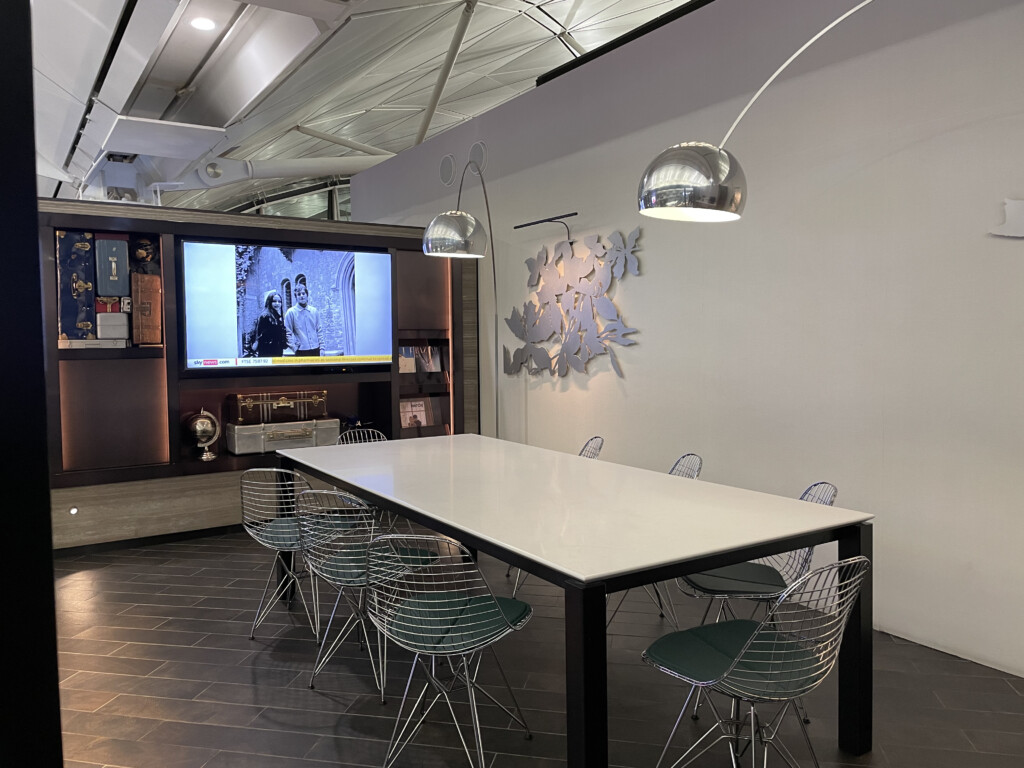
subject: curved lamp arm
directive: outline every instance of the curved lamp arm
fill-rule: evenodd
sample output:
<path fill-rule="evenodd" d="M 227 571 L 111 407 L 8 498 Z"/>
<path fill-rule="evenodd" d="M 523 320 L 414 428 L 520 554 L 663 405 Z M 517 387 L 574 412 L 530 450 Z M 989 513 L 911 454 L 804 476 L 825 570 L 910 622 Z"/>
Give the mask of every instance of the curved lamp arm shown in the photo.
<path fill-rule="evenodd" d="M 790 56 L 768 79 L 758 90 L 739 114 L 719 144 L 719 148 L 723 148 L 735 129 L 746 113 L 758 98 L 785 69 L 809 47 L 833 28 L 850 16 L 875 0 L 864 0 L 837 18 L 821 30 Z"/>

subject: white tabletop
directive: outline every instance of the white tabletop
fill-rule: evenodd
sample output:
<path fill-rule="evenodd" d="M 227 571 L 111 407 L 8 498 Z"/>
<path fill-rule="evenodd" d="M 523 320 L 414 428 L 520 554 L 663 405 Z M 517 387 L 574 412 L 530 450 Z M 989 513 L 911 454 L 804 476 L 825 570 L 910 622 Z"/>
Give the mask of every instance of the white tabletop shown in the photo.
<path fill-rule="evenodd" d="M 873 515 L 646 470 L 481 436 L 470 434 L 279 451 L 280 455 L 522 555 L 573 578 L 587 582 L 815 532 L 869 521 Z"/>

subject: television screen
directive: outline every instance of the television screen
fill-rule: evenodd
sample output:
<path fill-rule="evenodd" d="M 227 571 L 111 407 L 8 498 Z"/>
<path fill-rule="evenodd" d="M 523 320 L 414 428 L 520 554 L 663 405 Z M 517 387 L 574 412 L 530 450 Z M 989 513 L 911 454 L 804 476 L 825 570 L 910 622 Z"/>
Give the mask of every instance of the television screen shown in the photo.
<path fill-rule="evenodd" d="M 393 353 L 391 261 L 390 253 L 183 240 L 181 244 L 183 297 L 184 365 L 187 370 L 212 370 L 297 366 L 334 366 L 391 365 Z"/>

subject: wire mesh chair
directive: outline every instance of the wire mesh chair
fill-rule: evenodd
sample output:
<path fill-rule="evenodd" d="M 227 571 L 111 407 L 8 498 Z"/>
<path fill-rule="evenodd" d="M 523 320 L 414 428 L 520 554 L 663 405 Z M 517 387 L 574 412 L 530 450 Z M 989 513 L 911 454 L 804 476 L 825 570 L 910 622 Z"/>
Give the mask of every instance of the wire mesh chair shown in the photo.
<path fill-rule="evenodd" d="M 678 618 L 675 613 L 670 591 L 659 587 L 657 583 L 645 585 L 644 590 L 658 608 L 660 618 L 664 618 L 667 609 L 670 622 L 675 629 L 679 628 Z M 689 479 L 697 479 L 702 469 L 702 459 L 698 454 L 688 453 L 679 457 L 670 469 L 668 474 Z M 629 591 L 629 588 L 622 593 L 622 598 L 606 622 L 609 626 L 623 604 Z"/>
<path fill-rule="evenodd" d="M 585 458 L 596 459 L 599 455 L 603 447 L 604 442 L 604 438 L 600 436 L 594 436 L 587 440 L 581 449 L 578 455 Z M 511 597 L 516 597 L 519 589 L 526 580 L 527 576 L 523 573 L 521 569 L 517 569 Z M 506 572 L 506 578 L 510 577 L 512 569 L 512 565 L 509 565 Z"/>
<path fill-rule="evenodd" d="M 289 604 L 297 593 L 316 638 L 319 642 L 319 620 L 317 610 L 311 613 L 302 591 L 300 579 L 307 575 L 302 558 L 302 541 L 296 510 L 296 497 L 311 487 L 302 475 L 286 469 L 258 468 L 243 472 L 240 482 L 243 528 L 260 544 L 275 552 L 260 603 L 253 621 L 250 638 L 255 639 L 255 630 L 263 623 L 279 599 L 289 596 Z M 278 585 L 271 593 L 271 584 L 276 572 L 279 575 Z"/>
<path fill-rule="evenodd" d="M 353 427 L 340 434 L 337 441 L 337 445 L 343 445 L 382 442 L 388 441 L 387 435 L 381 431 L 373 428 L 359 427 Z M 377 533 L 382 533 L 394 530 L 397 524 L 398 516 L 387 510 L 367 504 L 377 517 L 380 530 Z M 406 521 L 409 532 L 413 532 L 411 522 Z"/>
<path fill-rule="evenodd" d="M 687 453 L 677 459 L 669 471 L 670 475 L 682 477 L 690 479 L 697 479 L 702 469 L 702 459 L 698 454 L 692 453 Z"/>
<path fill-rule="evenodd" d="M 372 622 L 387 639 L 415 654 L 385 759 L 384 768 L 391 766 L 414 737 L 436 703 L 443 698 L 454 720 L 458 736 L 471 765 L 485 766 L 477 700 L 480 694 L 499 707 L 532 737 L 492 646 L 508 634 L 523 627 L 532 616 L 532 608 L 522 601 L 494 596 L 467 550 L 458 543 L 442 537 L 391 534 L 376 538 L 368 547 L 367 574 L 369 594 L 366 608 Z M 476 682 L 483 650 L 490 649 L 513 702 L 510 710 Z M 451 695 L 459 689 L 467 692 L 476 760 L 456 716 Z M 417 666 L 427 679 L 403 719 Z"/>
<path fill-rule="evenodd" d="M 361 629 L 360 648 L 365 638 L 374 678 L 384 702 L 386 650 L 378 637 L 376 657 L 369 641 L 368 620 L 365 609 L 367 546 L 378 532 L 376 518 L 362 500 L 344 492 L 332 490 L 310 490 L 299 494 L 297 502 L 297 511 L 307 567 L 318 579 L 337 589 L 337 594 L 309 681 L 309 687 L 313 689 L 315 678 L 355 628 Z M 343 598 L 350 612 L 333 640 L 329 642 L 332 626 Z M 319 605 L 319 591 L 314 589 L 314 601 Z"/>
<path fill-rule="evenodd" d="M 604 438 L 600 436 L 595 436 L 586 441 L 586 442 L 579 452 L 579 456 L 593 459 L 598 457 L 603 447 L 604 442 Z"/>
<path fill-rule="evenodd" d="M 356 427 L 347 430 L 338 436 L 337 445 L 378 442 L 388 441 L 387 436 L 379 430 L 371 428 Z"/>
<path fill-rule="evenodd" d="M 836 663 L 844 629 L 870 566 L 866 557 L 854 557 L 805 574 L 779 595 L 762 621 L 739 619 L 703 625 L 661 637 L 643 652 L 642 660 L 663 672 L 692 685 L 656 767 L 661 765 L 695 691 L 711 690 L 731 697 L 729 716 L 723 716 L 712 698 L 706 696 L 717 722 L 672 764 L 672 768 L 688 765 L 717 743 L 727 741 L 733 766 L 749 748 L 752 765 L 759 765 L 758 749 L 762 750 L 761 764 L 766 766 L 768 747 L 772 747 L 791 768 L 799 768 L 792 754 L 777 736 L 781 722 L 796 700 L 818 687 Z M 780 703 L 780 708 L 765 721 L 760 717 L 756 705 Z M 819 765 L 802 718 L 797 719 L 815 767 Z M 741 711 L 743 703 L 750 706 L 747 715 Z"/>
<path fill-rule="evenodd" d="M 808 571 L 813 556 L 814 546 L 749 561 L 682 577 L 676 580 L 677 587 L 690 596 L 710 600 L 702 618 L 702 624 L 706 622 L 712 606 L 717 600 L 719 606 L 715 621 L 733 613 L 728 602 L 734 599 L 747 599 L 756 601 L 754 609 L 755 614 L 759 606 L 774 600 L 793 583 Z M 823 481 L 811 485 L 800 495 L 800 500 L 832 506 L 837 494 L 837 487 L 831 483 Z M 810 723 L 801 700 L 797 699 L 796 706 L 803 722 Z M 699 720 L 698 712 L 702 699 L 698 690 L 692 717 Z"/>
<path fill-rule="evenodd" d="M 677 584 L 687 595 L 710 600 L 701 623 L 706 621 L 714 601 L 719 601 L 718 619 L 722 617 L 728 609 L 728 600 L 742 598 L 760 601 L 773 600 L 792 583 L 806 573 L 809 568 L 813 554 L 813 546 L 732 565 L 678 578 Z M 819 482 L 811 485 L 800 496 L 800 500 L 832 506 L 837 494 L 836 486 L 827 482 Z"/>

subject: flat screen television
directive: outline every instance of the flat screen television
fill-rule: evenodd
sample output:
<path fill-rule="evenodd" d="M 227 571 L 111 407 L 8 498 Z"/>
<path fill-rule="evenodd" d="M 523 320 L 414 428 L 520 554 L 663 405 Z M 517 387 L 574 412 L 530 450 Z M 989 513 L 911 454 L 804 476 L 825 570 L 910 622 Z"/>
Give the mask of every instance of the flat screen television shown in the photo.
<path fill-rule="evenodd" d="M 392 263 L 390 253 L 327 248 L 181 239 L 180 244 L 181 321 L 184 370 L 195 372 L 280 372 L 316 368 L 348 369 L 391 365 L 393 357 Z"/>

